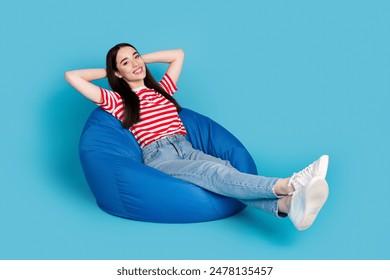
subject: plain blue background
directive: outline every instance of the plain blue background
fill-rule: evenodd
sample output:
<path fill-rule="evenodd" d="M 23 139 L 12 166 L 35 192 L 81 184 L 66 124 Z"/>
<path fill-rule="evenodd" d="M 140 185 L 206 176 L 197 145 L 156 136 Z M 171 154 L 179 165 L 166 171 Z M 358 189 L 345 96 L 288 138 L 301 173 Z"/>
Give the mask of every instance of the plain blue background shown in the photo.
<path fill-rule="evenodd" d="M 390 228 L 389 210 L 390 184 L 388 178 L 390 167 L 389 131 L 390 79 L 390 3 L 384 0 L 358 1 L 329 0 L 325 1 L 236 1 L 209 0 L 185 1 L 176 0 L 154 1 L 79 1 L 2 1 L 0 9 L 2 108 L 1 112 L 0 259 L 390 259 L 390 244 L 388 236 Z M 309 164 L 323 153 L 330 154 L 329 176 L 330 197 L 312 228 L 303 232 L 296 231 L 288 219 L 278 219 L 250 208 L 230 218 L 206 223 L 177 225 L 144 223 L 110 216 L 98 208 L 83 176 L 78 157 L 78 140 L 86 119 L 95 106 L 72 89 L 64 80 L 64 72 L 71 69 L 91 67 L 104 67 L 106 51 L 118 42 L 132 42 L 142 54 L 160 49 L 183 48 L 186 53 L 186 60 L 176 97 L 182 105 L 209 116 L 233 132 L 253 155 L 261 175 L 285 177 Z M 152 70 L 158 78 L 164 71 L 164 65 L 153 65 Z"/>

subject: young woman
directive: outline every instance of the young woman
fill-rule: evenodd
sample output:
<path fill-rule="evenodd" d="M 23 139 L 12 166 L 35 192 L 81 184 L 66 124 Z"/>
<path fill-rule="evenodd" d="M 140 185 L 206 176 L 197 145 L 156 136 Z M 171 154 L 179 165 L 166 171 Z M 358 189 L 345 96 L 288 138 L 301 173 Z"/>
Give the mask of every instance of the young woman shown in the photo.
<path fill-rule="evenodd" d="M 272 178 L 248 174 L 240 172 L 231 166 L 229 162 L 213 157 L 193 148 L 191 144 L 185 138 L 186 130 L 178 114 L 181 108 L 173 97 L 176 90 L 176 84 L 180 76 L 184 59 L 184 53 L 182 49 L 161 51 L 141 55 L 131 44 L 123 43 L 115 46 L 107 52 L 106 63 L 106 69 L 85 69 L 66 72 L 65 77 L 68 82 L 83 95 L 120 120 L 125 128 L 129 129 L 134 135 L 142 149 L 144 163 L 173 176 L 190 182 L 215 193 L 235 198 L 248 205 L 253 206 L 278 217 L 288 216 L 298 230 L 303 230 L 308 228 L 312 225 L 328 196 L 328 186 L 325 179 L 328 166 L 328 156 L 325 155 L 301 171 L 293 174 L 291 178 Z M 167 63 L 168 67 L 165 74 L 160 82 L 156 82 L 147 67 L 147 63 Z M 103 89 L 95 85 L 92 81 L 107 77 L 112 90 Z"/>

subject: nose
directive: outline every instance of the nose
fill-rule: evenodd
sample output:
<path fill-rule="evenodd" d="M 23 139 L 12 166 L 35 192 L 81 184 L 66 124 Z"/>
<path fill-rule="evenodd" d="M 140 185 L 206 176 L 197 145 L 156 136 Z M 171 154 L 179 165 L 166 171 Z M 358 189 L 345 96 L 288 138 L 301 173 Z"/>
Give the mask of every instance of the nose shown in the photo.
<path fill-rule="evenodd" d="M 138 66 L 139 65 L 137 61 L 135 60 L 133 60 L 132 63 L 132 67 L 134 68 Z"/>

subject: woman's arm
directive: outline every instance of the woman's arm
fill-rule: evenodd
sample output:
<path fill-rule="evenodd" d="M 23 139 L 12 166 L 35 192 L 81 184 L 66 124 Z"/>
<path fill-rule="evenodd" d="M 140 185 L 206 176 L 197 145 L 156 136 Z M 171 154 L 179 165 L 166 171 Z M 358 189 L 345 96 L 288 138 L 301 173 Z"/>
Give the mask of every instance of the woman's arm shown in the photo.
<path fill-rule="evenodd" d="M 173 50 L 167 50 L 159 51 L 142 55 L 142 57 L 145 63 L 168 63 L 169 65 L 166 73 L 170 76 L 174 83 L 176 84 L 180 76 L 184 59 L 184 51 L 181 49 L 177 49 Z"/>
<path fill-rule="evenodd" d="M 86 97 L 94 102 L 99 103 L 101 102 L 101 95 L 100 88 L 92 83 L 91 81 L 100 79 L 105 78 L 107 74 L 105 69 L 99 69 L 86 69 L 69 71 L 65 73 L 65 78 L 67 82 L 82 94 Z"/>

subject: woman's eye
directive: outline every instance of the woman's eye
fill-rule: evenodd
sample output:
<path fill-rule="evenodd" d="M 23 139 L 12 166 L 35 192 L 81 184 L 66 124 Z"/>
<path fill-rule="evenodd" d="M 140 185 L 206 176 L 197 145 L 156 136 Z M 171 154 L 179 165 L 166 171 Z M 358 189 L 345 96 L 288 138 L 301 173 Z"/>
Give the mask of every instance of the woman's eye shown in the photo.
<path fill-rule="evenodd" d="M 122 64 L 125 66 L 129 63 L 127 61 Z"/>

